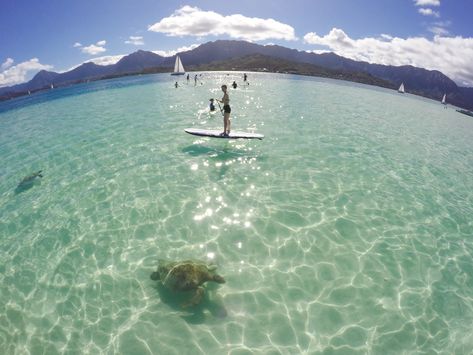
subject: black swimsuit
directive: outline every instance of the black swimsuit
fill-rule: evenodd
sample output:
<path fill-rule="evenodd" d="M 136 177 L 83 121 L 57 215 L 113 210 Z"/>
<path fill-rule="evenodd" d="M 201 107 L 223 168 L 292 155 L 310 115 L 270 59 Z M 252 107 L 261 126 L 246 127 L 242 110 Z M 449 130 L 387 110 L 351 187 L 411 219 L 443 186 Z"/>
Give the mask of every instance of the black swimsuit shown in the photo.
<path fill-rule="evenodd" d="M 226 104 L 228 105 L 224 105 L 223 108 L 224 112 L 227 113 L 231 113 L 231 110 L 230 105 Z"/>

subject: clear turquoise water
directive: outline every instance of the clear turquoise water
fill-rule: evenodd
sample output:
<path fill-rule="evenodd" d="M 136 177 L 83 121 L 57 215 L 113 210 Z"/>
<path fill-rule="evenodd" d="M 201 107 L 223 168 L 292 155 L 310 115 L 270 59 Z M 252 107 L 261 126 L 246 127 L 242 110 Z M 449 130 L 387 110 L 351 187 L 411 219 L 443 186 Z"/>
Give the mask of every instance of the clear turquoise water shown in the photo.
<path fill-rule="evenodd" d="M 0 105 L 0 348 L 3 354 L 365 354 L 466 354 L 472 352 L 473 296 L 473 120 L 433 101 L 372 87 L 311 78 L 251 73 L 249 87 L 230 91 L 234 129 L 250 130 L 267 135 L 263 141 L 229 141 L 193 137 L 182 132 L 186 127 L 221 128 L 222 118 L 204 113 L 209 97 L 221 97 L 220 84 L 241 81 L 241 74 L 226 75 L 215 73 L 203 75 L 203 85 L 183 84 L 176 90 L 170 75 L 153 75 L 112 80 L 56 90 Z M 228 283 L 208 289 L 202 305 L 192 309 L 181 309 L 179 299 L 148 278 L 159 258 L 212 260 Z M 42 169 L 45 176 L 26 191 L 14 190 L 23 177 Z"/>

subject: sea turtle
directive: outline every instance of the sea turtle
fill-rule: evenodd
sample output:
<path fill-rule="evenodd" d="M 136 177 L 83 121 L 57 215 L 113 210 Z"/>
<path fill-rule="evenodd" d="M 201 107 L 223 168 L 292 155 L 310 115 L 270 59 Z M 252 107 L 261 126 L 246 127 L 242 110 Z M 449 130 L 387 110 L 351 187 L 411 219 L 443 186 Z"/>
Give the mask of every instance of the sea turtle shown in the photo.
<path fill-rule="evenodd" d="M 182 305 L 184 307 L 193 306 L 198 304 L 201 302 L 204 292 L 203 284 L 208 281 L 212 281 L 218 283 L 226 283 L 223 277 L 215 273 L 216 265 L 209 264 L 203 261 L 195 260 L 174 261 L 159 260 L 157 270 L 150 275 L 152 280 L 160 280 L 164 286 L 174 292 L 191 291 L 195 293 L 188 303 Z"/>
<path fill-rule="evenodd" d="M 16 189 L 17 192 L 20 192 L 28 189 L 32 187 L 33 187 L 36 178 L 41 178 L 43 177 L 42 172 L 42 170 L 40 170 L 28 176 L 24 177 L 20 183 L 18 185 Z"/>

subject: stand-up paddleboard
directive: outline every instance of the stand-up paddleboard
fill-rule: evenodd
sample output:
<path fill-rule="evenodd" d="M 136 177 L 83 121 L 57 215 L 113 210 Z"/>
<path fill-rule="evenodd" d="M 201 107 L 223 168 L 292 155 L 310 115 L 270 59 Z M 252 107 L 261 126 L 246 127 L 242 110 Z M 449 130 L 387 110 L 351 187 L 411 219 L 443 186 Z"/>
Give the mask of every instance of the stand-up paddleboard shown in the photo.
<path fill-rule="evenodd" d="M 235 139 L 263 139 L 265 135 L 255 133 L 236 131 L 231 131 L 229 135 L 224 135 L 226 136 L 221 135 L 222 131 L 221 129 L 204 129 L 192 128 L 188 128 L 184 131 L 192 135 L 201 136 L 218 138 Z"/>

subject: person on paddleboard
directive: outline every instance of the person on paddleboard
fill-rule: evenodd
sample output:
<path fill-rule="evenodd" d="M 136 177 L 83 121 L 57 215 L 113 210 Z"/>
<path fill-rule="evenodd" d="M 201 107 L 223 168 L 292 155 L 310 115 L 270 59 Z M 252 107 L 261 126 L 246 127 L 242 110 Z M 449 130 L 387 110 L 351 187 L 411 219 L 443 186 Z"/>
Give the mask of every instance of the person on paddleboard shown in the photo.
<path fill-rule="evenodd" d="M 227 85 L 222 85 L 221 88 L 224 94 L 221 100 L 216 99 L 218 102 L 223 103 L 224 127 L 224 131 L 220 134 L 223 136 L 228 136 L 230 132 L 230 128 L 231 124 L 230 117 L 231 109 L 229 103 L 230 101 L 229 96 L 227 92 Z"/>

